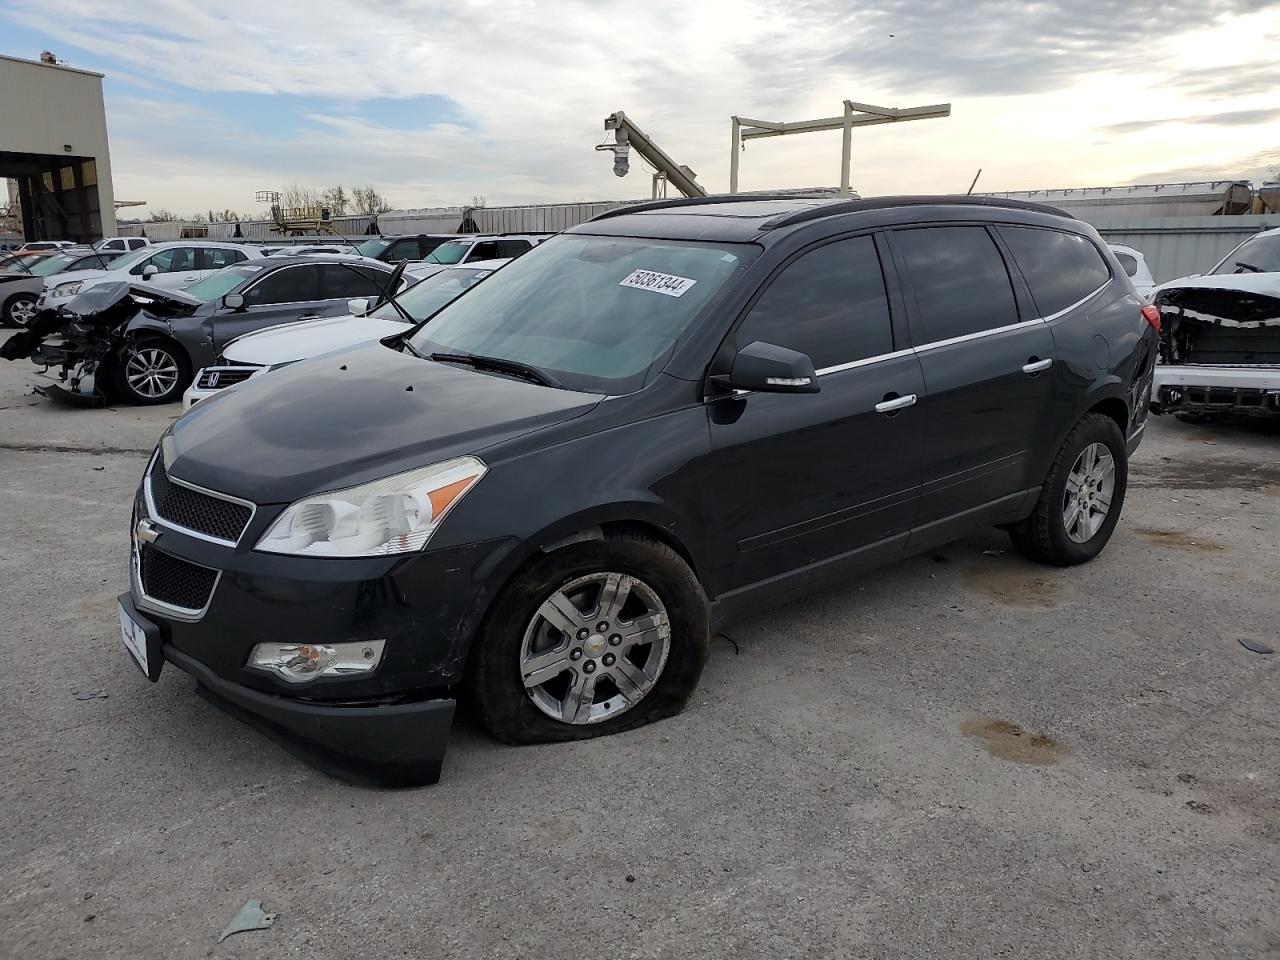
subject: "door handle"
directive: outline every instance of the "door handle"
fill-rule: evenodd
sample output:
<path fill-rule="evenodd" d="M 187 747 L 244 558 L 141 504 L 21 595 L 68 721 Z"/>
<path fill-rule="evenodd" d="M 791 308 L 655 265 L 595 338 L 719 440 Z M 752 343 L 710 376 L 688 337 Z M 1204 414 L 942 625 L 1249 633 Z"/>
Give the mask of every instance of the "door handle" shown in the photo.
<path fill-rule="evenodd" d="M 1052 358 L 1048 358 L 1040 360 L 1034 358 L 1022 367 L 1022 372 L 1029 375 L 1034 375 L 1048 369 L 1052 366 L 1053 362 Z"/>
<path fill-rule="evenodd" d="M 898 411 L 914 405 L 917 401 L 917 395 L 911 394 L 900 396 L 891 395 L 887 396 L 885 400 L 875 405 L 876 413 L 892 414 Z"/>

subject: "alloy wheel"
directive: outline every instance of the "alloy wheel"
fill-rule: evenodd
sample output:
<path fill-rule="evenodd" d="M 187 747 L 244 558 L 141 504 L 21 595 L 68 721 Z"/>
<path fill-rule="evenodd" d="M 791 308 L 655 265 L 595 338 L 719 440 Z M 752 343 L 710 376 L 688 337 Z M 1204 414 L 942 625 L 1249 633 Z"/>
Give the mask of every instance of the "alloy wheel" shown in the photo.
<path fill-rule="evenodd" d="M 11 303 L 8 313 L 9 321 L 19 327 L 26 327 L 34 317 L 36 310 L 36 300 L 28 298 L 19 298 Z"/>
<path fill-rule="evenodd" d="M 173 390 L 178 382 L 181 373 L 176 359 L 166 350 L 154 347 L 147 347 L 129 353 L 125 367 L 125 378 L 130 388 L 140 396 L 150 399 L 155 399 L 165 396 Z"/>
<path fill-rule="evenodd" d="M 1076 459 L 1067 477 L 1063 506 L 1063 523 L 1068 536 L 1074 542 L 1083 544 L 1092 539 L 1101 528 L 1109 512 L 1114 491 L 1115 473 L 1115 460 L 1105 444 L 1095 442 L 1086 447 Z"/>
<path fill-rule="evenodd" d="M 603 571 L 574 579 L 553 592 L 538 608 L 525 631 L 520 651 L 520 675 L 528 697 L 539 710 L 556 720 L 575 725 L 597 723 L 624 713 L 641 702 L 655 687 L 666 663 L 671 641 L 670 617 L 662 601 L 649 585 L 632 575 Z"/>

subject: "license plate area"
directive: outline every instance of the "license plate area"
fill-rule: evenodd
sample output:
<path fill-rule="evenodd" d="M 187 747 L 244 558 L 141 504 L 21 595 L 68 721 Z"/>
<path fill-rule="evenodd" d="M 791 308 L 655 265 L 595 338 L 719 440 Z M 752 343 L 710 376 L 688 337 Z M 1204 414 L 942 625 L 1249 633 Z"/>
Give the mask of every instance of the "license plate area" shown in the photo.
<path fill-rule="evenodd" d="M 129 656 L 147 678 L 154 682 L 158 680 L 164 662 L 161 650 L 162 644 L 159 627 L 137 614 L 131 602 L 127 603 L 124 595 L 119 600 L 117 610 L 123 643 Z"/>

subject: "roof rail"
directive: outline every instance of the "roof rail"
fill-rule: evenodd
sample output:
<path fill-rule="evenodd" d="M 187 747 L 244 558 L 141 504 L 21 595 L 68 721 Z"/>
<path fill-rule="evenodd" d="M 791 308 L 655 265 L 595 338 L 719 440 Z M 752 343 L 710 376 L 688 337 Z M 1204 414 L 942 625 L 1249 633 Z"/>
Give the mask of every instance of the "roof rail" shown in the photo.
<path fill-rule="evenodd" d="M 724 203 L 781 200 L 830 199 L 817 195 L 809 197 L 792 193 L 782 194 L 752 194 L 725 194 L 702 197 L 682 198 L 648 201 L 641 201 L 601 213 L 584 222 L 592 222 L 633 213 L 672 208 L 711 205 Z"/>
<path fill-rule="evenodd" d="M 1016 200 L 964 195 L 918 195 L 837 201 L 807 210 L 796 211 L 782 215 L 761 225 L 762 229 L 768 230 L 835 215 L 905 206 L 928 205 L 949 205 L 990 207 L 1020 209 L 1071 219 L 1077 219 L 1063 210 L 1048 205 Z"/>

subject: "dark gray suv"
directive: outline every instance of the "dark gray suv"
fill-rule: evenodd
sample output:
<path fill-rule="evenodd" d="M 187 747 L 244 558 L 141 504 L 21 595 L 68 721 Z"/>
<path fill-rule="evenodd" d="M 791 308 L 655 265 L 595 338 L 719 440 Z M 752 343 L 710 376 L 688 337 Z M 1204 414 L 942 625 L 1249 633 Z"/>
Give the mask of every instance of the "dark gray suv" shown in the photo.
<path fill-rule="evenodd" d="M 123 641 L 152 681 L 167 662 L 194 677 L 204 693 L 276 733 L 290 732 L 319 754 L 394 780 L 432 781 L 438 776 L 456 700 L 465 697 L 488 732 L 511 743 L 577 740 L 626 730 L 679 712 L 695 690 L 715 629 L 731 619 L 995 524 L 1031 559 L 1060 566 L 1087 562 L 1106 546 L 1123 508 L 1129 458 L 1145 427 L 1160 322 L 1092 227 L 1051 208 L 1005 201 L 938 197 L 843 201 L 790 198 L 704 198 L 616 211 L 549 239 L 403 334 L 295 364 L 194 407 L 162 437 L 134 501 L 131 588 L 119 597 Z"/>

